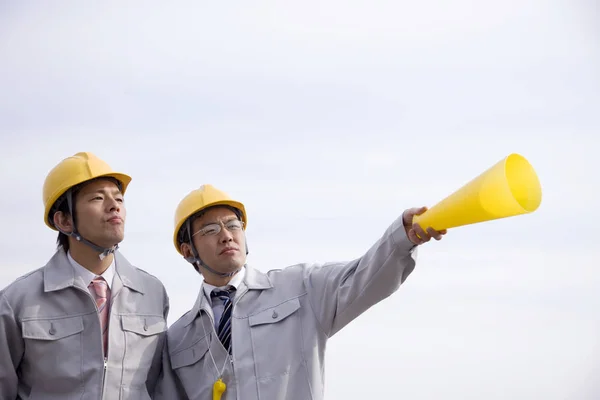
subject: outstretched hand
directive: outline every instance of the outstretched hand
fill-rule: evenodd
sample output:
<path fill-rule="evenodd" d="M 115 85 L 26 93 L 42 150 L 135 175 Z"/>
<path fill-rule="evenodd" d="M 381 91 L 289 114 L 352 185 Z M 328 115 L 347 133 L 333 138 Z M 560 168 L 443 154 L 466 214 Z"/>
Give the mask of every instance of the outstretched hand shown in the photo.
<path fill-rule="evenodd" d="M 404 211 L 403 216 L 403 223 L 407 236 L 412 243 L 416 245 L 420 245 L 434 238 L 436 240 L 441 240 L 443 235 L 447 233 L 446 229 L 438 231 L 428 226 L 425 231 L 419 224 L 413 224 L 413 219 L 415 215 L 420 215 L 427 211 L 427 207 L 420 207 L 418 208 L 411 208 Z"/>

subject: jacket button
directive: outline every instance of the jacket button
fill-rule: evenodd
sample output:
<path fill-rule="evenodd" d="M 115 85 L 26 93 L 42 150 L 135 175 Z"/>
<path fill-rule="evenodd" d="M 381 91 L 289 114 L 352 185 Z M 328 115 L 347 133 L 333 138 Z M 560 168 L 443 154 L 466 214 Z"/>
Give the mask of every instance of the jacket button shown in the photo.
<path fill-rule="evenodd" d="M 272 318 L 275 319 L 279 316 L 278 315 L 276 311 L 273 311 Z"/>

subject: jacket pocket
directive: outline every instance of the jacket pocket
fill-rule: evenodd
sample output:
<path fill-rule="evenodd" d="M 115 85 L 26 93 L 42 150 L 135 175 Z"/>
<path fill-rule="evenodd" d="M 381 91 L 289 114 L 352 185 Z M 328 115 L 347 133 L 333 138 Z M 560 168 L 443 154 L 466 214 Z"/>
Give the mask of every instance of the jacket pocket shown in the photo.
<path fill-rule="evenodd" d="M 209 333 L 190 345 L 187 343 L 180 343 L 181 350 L 175 350 L 168 355 L 175 378 L 179 383 L 186 394 L 185 399 L 206 399 L 211 398 L 212 388 L 215 378 L 219 374 L 216 370 L 209 352 L 209 342 L 213 340 L 219 340 Z M 222 356 L 213 352 L 218 368 L 224 368 L 222 377 L 228 387 L 224 397 L 235 399 L 235 389 L 236 383 L 232 375 L 228 364 Z M 168 399 L 184 398 L 178 397 L 176 393 L 169 393 Z M 174 386 L 170 389 L 177 391 Z"/>
<path fill-rule="evenodd" d="M 25 353 L 21 368 L 36 378 L 32 382 L 32 393 L 36 393 L 40 390 L 48 394 L 58 394 L 63 393 L 66 398 L 65 388 L 83 389 L 82 374 L 82 350 L 83 346 L 82 335 L 84 328 L 82 315 L 73 317 L 28 319 L 21 321 L 22 337 L 25 343 Z"/>
<path fill-rule="evenodd" d="M 276 306 L 267 309 L 260 312 L 249 317 L 249 322 L 251 327 L 263 324 L 270 324 L 277 323 L 283 320 L 292 314 L 300 308 L 300 303 L 298 299 L 294 298 Z"/>
<path fill-rule="evenodd" d="M 209 345 L 207 342 L 207 337 L 203 337 L 203 338 L 199 340 L 193 345 L 183 350 L 177 351 L 179 352 L 169 354 L 172 369 L 176 370 L 177 369 L 193 365 L 199 362 L 205 356 L 209 349 Z"/>
<path fill-rule="evenodd" d="M 84 328 L 83 324 L 83 320 L 81 316 L 74 317 L 68 317 L 56 319 L 44 319 L 28 320 L 22 321 L 22 338 L 27 339 L 46 340 L 50 341 L 59 340 L 82 332 Z"/>
<path fill-rule="evenodd" d="M 146 379 L 154 358 L 162 350 L 159 346 L 161 336 L 166 330 L 166 322 L 164 316 L 128 315 L 121 315 L 121 328 L 124 333 L 124 356 L 123 361 L 124 385 L 141 385 Z"/>
<path fill-rule="evenodd" d="M 141 336 L 151 336 L 159 334 L 166 331 L 166 322 L 163 316 L 150 316 L 128 315 L 121 315 L 122 330 L 126 332 L 131 332 Z"/>
<path fill-rule="evenodd" d="M 301 365 L 303 359 L 302 350 L 302 326 L 300 314 L 301 304 L 298 298 L 293 298 L 249 316 L 250 333 L 257 372 L 258 380 L 270 379 L 291 374 Z"/>

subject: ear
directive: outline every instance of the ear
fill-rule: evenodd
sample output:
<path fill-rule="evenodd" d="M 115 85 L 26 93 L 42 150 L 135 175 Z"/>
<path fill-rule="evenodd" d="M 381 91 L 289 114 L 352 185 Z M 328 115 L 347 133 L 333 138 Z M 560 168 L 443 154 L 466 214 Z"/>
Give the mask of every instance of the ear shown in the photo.
<path fill-rule="evenodd" d="M 183 243 L 180 245 L 180 249 L 183 254 L 184 258 L 188 258 L 193 257 L 192 251 L 191 247 L 189 243 Z"/>
<path fill-rule="evenodd" d="M 54 225 L 61 231 L 69 233 L 73 231 L 73 225 L 71 215 L 62 211 L 58 211 L 54 213 L 53 219 Z"/>

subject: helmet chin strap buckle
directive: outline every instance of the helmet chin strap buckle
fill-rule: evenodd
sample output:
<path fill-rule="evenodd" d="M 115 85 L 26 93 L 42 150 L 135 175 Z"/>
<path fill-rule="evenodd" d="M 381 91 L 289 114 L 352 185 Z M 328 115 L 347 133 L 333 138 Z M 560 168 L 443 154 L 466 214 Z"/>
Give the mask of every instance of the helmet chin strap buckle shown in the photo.
<path fill-rule="evenodd" d="M 116 245 L 111 248 L 107 249 L 106 249 L 102 252 L 99 255 L 99 259 L 102 260 L 106 257 L 111 254 L 114 254 L 117 249 L 120 246 Z"/>

